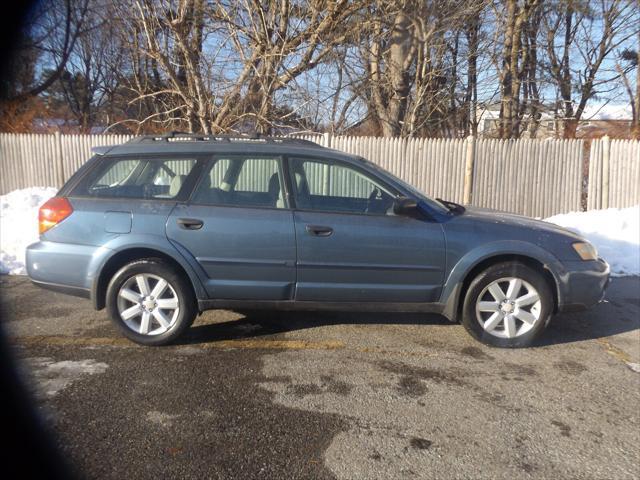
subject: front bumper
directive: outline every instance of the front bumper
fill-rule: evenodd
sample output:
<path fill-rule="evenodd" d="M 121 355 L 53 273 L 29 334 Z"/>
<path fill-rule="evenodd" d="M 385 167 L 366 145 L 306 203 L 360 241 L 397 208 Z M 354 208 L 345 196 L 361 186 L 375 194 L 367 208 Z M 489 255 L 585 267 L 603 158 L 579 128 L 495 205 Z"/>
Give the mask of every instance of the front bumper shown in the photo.
<path fill-rule="evenodd" d="M 590 261 L 578 261 L 564 262 L 565 271 L 560 280 L 559 288 L 561 295 L 558 309 L 562 312 L 579 311 L 593 307 L 604 299 L 605 293 L 610 281 L 610 268 L 607 262 L 602 259 Z"/>

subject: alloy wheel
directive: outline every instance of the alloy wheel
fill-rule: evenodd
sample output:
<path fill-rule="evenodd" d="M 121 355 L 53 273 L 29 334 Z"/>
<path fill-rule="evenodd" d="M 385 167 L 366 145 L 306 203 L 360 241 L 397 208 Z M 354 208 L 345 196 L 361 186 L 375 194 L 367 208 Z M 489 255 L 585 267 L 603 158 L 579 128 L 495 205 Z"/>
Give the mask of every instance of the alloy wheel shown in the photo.
<path fill-rule="evenodd" d="M 179 300 L 175 290 L 168 281 L 159 276 L 150 274 L 137 274 L 127 279 L 123 284 L 118 292 L 117 305 L 120 317 L 127 327 L 138 334 L 151 336 L 163 334 L 171 329 L 175 324 L 178 318 L 180 310 Z"/>
<path fill-rule="evenodd" d="M 514 338 L 526 334 L 540 321 L 541 307 L 541 302 L 539 293 L 531 284 L 520 278 L 514 277 L 506 277 L 494 281 L 483 289 L 476 302 L 476 317 L 479 323 L 486 332 L 494 336 L 502 338 Z"/>

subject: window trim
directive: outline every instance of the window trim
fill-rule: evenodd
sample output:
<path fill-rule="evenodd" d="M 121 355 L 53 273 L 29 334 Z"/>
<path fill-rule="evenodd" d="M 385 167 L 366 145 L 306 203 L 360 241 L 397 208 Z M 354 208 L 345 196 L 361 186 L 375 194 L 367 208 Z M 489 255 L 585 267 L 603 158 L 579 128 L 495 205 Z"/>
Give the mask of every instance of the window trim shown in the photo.
<path fill-rule="evenodd" d="M 289 187 L 286 183 L 285 165 L 285 160 L 283 155 L 263 153 L 259 152 L 255 153 L 236 153 L 238 152 L 228 153 L 221 152 L 210 155 L 204 162 L 196 183 L 191 190 L 190 194 L 184 203 L 188 205 L 208 207 L 229 208 L 258 209 L 267 210 L 284 211 L 291 210 L 291 206 L 287 192 Z M 276 161 L 278 166 L 278 173 L 280 181 L 281 189 L 283 189 L 283 198 L 285 205 L 281 208 L 268 206 L 252 205 L 220 204 L 195 202 L 195 197 L 196 193 L 210 171 L 218 160 L 225 159 L 239 158 L 246 160 L 257 157 L 267 160 L 271 159 Z"/>
<path fill-rule="evenodd" d="M 384 214 L 376 213 L 356 212 L 310 209 L 298 207 L 295 191 L 293 184 L 294 180 L 291 176 L 290 162 L 295 159 L 310 160 L 322 163 L 327 163 L 343 165 L 358 171 L 364 173 L 365 177 L 374 177 L 380 185 L 391 191 L 395 198 L 402 195 L 402 191 L 387 181 L 368 169 L 348 160 L 323 157 L 316 155 L 294 154 L 296 155 L 286 155 L 285 158 L 287 166 L 287 183 L 290 184 L 292 210 L 301 212 L 330 214 L 351 215 L 374 217 L 396 218 L 400 216 L 394 214 L 390 215 L 386 213 Z"/>
<path fill-rule="evenodd" d="M 82 180 L 96 168 L 100 163 L 102 158 L 98 155 L 94 155 L 90 158 L 78 168 L 64 184 L 57 193 L 58 196 L 70 197 L 71 193 Z"/>
<path fill-rule="evenodd" d="M 178 153 L 174 154 L 143 153 L 141 154 L 129 154 L 98 157 L 96 163 L 69 188 L 65 196 L 69 198 L 87 199 L 105 201 L 141 201 L 145 202 L 156 201 L 178 203 L 184 203 L 190 196 L 194 188 L 194 183 L 201 175 L 202 164 L 207 162 L 205 156 L 201 154 Z M 173 198 L 144 197 L 102 196 L 85 195 L 77 193 L 77 189 L 86 179 L 90 175 L 106 163 L 113 163 L 125 160 L 165 161 L 170 160 L 195 160 L 195 164 L 188 175 L 178 195 Z"/>

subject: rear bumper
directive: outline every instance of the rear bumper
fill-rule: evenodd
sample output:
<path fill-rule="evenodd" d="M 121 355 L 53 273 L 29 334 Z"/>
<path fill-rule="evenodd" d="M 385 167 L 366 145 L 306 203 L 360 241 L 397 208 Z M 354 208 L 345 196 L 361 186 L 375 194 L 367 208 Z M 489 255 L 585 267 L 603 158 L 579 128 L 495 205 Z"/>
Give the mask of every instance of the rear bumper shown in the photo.
<path fill-rule="evenodd" d="M 33 284 L 44 289 L 50 290 L 56 292 L 88 299 L 91 297 L 90 290 L 82 288 L 76 287 L 72 287 L 65 285 L 56 284 L 43 282 L 32 280 Z"/>
<path fill-rule="evenodd" d="M 599 259 L 594 261 L 579 261 L 565 262 L 564 264 L 566 271 L 561 280 L 561 301 L 559 307 L 560 312 L 580 311 L 593 307 L 604 299 L 605 293 L 610 281 L 610 268 L 606 261 Z"/>
<path fill-rule="evenodd" d="M 28 275 L 32 281 L 42 287 L 77 295 L 85 296 L 84 290 L 90 293 L 97 265 L 103 256 L 110 251 L 102 247 L 41 241 L 28 246 L 26 250 L 26 267 Z"/>

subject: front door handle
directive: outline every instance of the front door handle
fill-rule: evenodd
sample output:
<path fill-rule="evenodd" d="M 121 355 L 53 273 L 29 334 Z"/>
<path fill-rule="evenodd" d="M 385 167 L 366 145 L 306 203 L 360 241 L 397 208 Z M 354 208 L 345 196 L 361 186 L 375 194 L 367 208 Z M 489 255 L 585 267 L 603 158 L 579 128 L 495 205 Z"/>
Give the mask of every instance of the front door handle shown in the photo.
<path fill-rule="evenodd" d="M 202 228 L 204 223 L 202 220 L 190 218 L 177 218 L 177 224 L 182 228 L 188 230 L 198 230 Z"/>
<path fill-rule="evenodd" d="M 314 225 L 306 225 L 306 231 L 312 235 L 322 237 L 327 237 L 331 235 L 333 233 L 333 229 L 331 227 Z"/>

